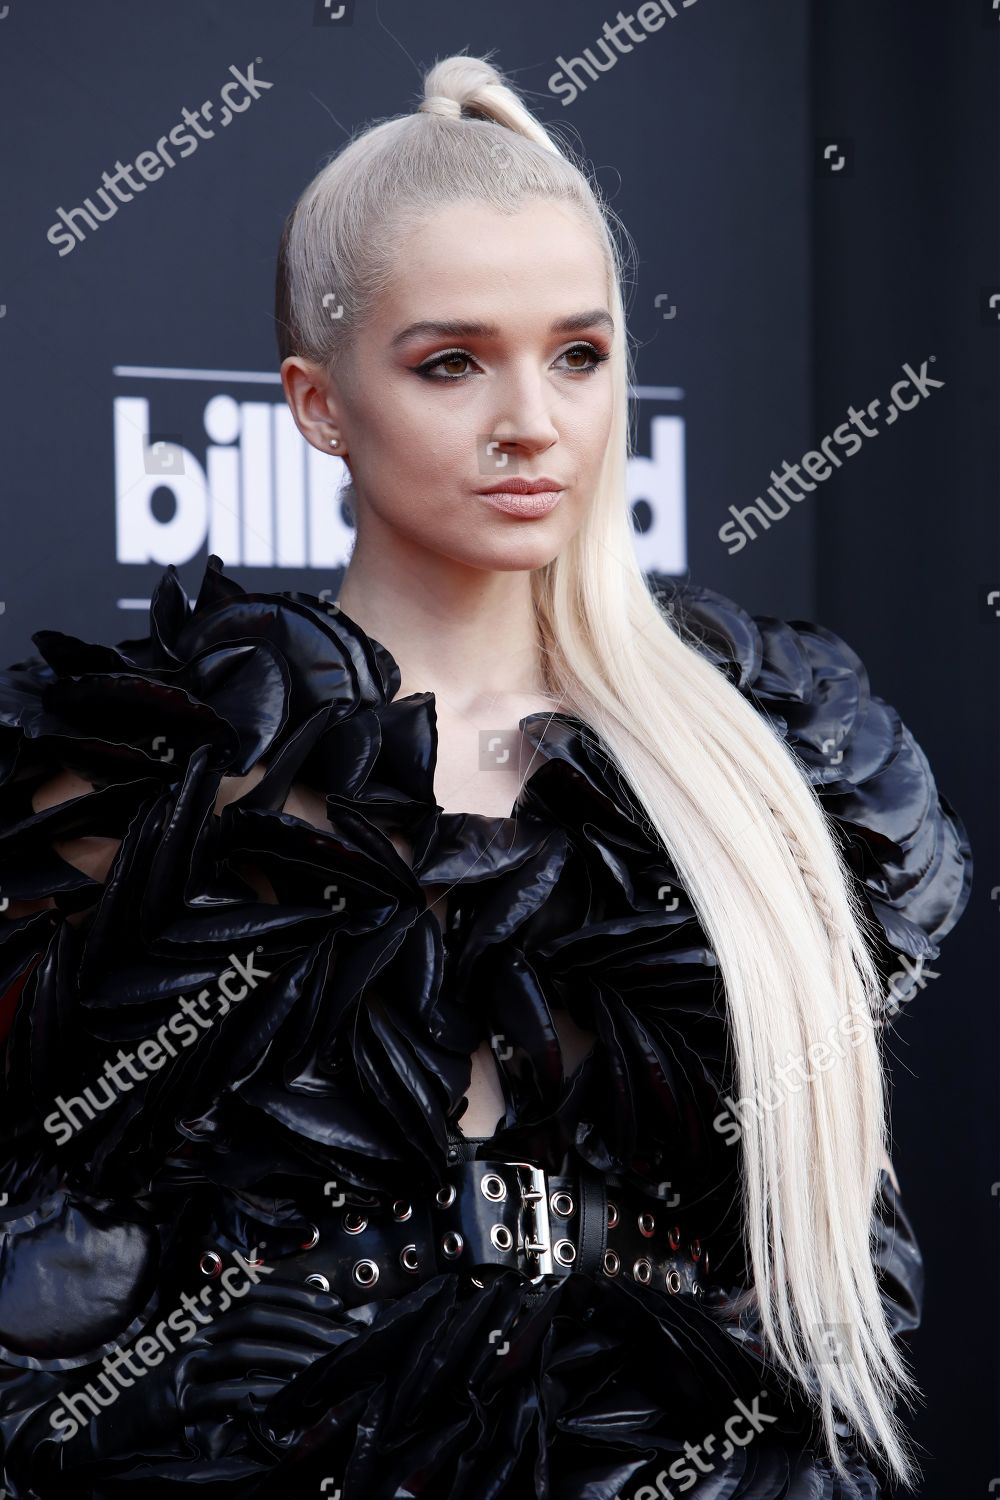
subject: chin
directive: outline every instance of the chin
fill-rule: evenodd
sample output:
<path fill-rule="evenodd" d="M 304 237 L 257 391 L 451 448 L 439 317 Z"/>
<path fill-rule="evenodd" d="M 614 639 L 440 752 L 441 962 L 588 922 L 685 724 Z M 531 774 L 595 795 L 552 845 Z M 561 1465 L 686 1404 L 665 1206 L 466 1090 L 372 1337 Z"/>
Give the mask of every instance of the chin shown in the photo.
<path fill-rule="evenodd" d="M 545 566 L 559 556 L 567 541 L 561 537 L 544 539 L 538 535 L 512 542 L 508 539 L 471 551 L 467 547 L 456 559 L 487 571 L 532 571 Z"/>
<path fill-rule="evenodd" d="M 579 519 L 555 513 L 529 521 L 497 516 L 499 521 L 508 523 L 496 528 L 488 516 L 484 526 L 477 534 L 468 529 L 462 534 L 459 554 L 473 565 L 496 570 L 534 570 L 551 562 L 563 552 L 579 529 Z M 476 545 L 469 546 L 473 537 Z"/>

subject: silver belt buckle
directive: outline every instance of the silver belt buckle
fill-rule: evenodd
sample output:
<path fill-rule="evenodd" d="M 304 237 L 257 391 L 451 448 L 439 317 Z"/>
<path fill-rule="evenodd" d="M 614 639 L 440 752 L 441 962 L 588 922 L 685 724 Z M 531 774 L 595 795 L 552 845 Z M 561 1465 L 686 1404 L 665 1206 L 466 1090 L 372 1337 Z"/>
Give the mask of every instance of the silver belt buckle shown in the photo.
<path fill-rule="evenodd" d="M 546 1276 L 555 1273 L 548 1214 L 548 1196 L 545 1170 L 537 1165 L 523 1161 L 505 1161 L 505 1165 L 524 1168 L 531 1173 L 531 1189 L 521 1189 L 522 1201 L 531 1213 L 528 1231 L 518 1248 L 537 1258 L 539 1273 L 529 1278 L 532 1283 L 537 1283 Z"/>

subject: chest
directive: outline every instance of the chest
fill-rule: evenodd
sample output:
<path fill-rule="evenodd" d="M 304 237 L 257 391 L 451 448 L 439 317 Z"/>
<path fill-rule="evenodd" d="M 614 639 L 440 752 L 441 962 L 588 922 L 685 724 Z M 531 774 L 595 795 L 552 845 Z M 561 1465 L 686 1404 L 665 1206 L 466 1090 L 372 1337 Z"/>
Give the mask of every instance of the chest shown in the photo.
<path fill-rule="evenodd" d="M 493 717 L 468 718 L 437 710 L 437 754 L 434 775 L 434 794 L 437 802 L 447 813 L 472 813 L 488 817 L 509 817 L 521 785 L 545 758 L 519 728 L 518 719 L 553 706 L 522 696 Z"/>

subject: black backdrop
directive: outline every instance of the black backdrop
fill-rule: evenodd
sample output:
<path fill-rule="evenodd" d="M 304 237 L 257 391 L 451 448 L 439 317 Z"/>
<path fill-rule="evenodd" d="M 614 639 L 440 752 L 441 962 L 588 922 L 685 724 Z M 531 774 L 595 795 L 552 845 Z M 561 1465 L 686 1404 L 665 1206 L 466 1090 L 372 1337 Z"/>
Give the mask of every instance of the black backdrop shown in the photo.
<path fill-rule="evenodd" d="M 944 947 L 938 977 L 906 1011 L 895 1044 L 894 1161 L 928 1261 L 927 1316 L 913 1348 L 927 1402 L 912 1430 L 928 1451 L 925 1496 L 985 1495 L 999 1471 L 997 1283 L 1000 1176 L 996 938 L 1000 896 L 996 835 L 1000 596 L 997 349 L 1000 342 L 997 90 L 1000 6 L 987 0 L 679 0 L 660 26 L 574 93 L 556 78 L 617 19 L 597 0 L 545 7 L 523 0 L 492 8 L 457 1 L 177 0 L 172 5 L 11 1 L 0 7 L 1 150 L 5 234 L 0 245 L 0 357 L 3 367 L 0 659 L 20 659 L 41 626 L 111 641 L 146 632 L 142 604 L 170 560 L 193 594 L 211 548 L 245 587 L 336 589 L 349 538 L 336 498 L 341 461 L 313 454 L 290 425 L 277 380 L 271 305 L 275 250 L 282 219 L 306 181 L 359 123 L 416 107 L 424 67 L 452 51 L 492 52 L 546 119 L 572 127 L 640 251 L 630 321 L 638 342 L 638 448 L 630 479 L 643 564 L 720 587 L 753 611 L 820 621 L 844 635 L 868 664 L 874 691 L 897 705 L 969 828 L 978 870 L 969 911 Z M 760 498 L 779 516 L 770 476 L 822 447 L 830 463 L 783 518 L 756 525 L 746 508 Z M 121 165 L 129 163 L 135 192 L 105 223 L 75 213 Z M 900 395 L 898 422 L 885 409 L 906 364 L 925 389 Z M 216 101 L 203 138 L 181 122 L 205 100 Z M 167 137 L 172 169 L 140 155 Z"/>

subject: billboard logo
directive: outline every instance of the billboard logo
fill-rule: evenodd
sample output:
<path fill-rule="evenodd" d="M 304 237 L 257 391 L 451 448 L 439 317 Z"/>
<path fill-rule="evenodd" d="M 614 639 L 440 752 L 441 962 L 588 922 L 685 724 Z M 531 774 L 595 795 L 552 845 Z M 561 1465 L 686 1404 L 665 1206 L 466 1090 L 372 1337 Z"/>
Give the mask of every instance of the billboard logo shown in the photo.
<path fill-rule="evenodd" d="M 643 571 L 654 570 L 670 574 L 683 574 L 687 568 L 685 457 L 685 421 L 680 414 L 658 414 L 650 419 L 650 456 L 636 455 L 628 459 L 626 484 L 635 533 L 636 554 Z"/>
<path fill-rule="evenodd" d="M 114 401 L 116 552 L 118 563 L 182 564 L 201 553 L 216 552 L 227 566 L 339 568 L 347 564 L 355 533 L 343 517 L 338 499 L 339 486 L 348 476 L 343 460 L 317 452 L 300 434 L 285 402 L 242 400 L 218 393 L 205 402 L 202 418 L 205 442 L 198 441 L 197 452 L 177 434 L 151 428 L 149 401 L 142 397 L 116 397 Z"/>
<path fill-rule="evenodd" d="M 205 401 L 196 424 L 174 423 L 182 432 L 150 423 L 150 400 L 141 396 L 114 397 L 114 439 L 116 559 L 120 564 L 180 565 L 211 551 L 227 566 L 341 569 L 348 563 L 356 538 L 338 497 L 350 473 L 342 458 L 318 451 L 300 435 L 286 402 L 236 398 L 217 392 Z M 679 575 L 687 570 L 685 458 L 685 421 L 679 413 L 658 413 L 649 420 L 649 454 L 629 457 L 626 484 L 641 569 Z M 638 387 L 632 393 L 640 399 L 679 400 L 683 394 L 674 388 Z"/>

